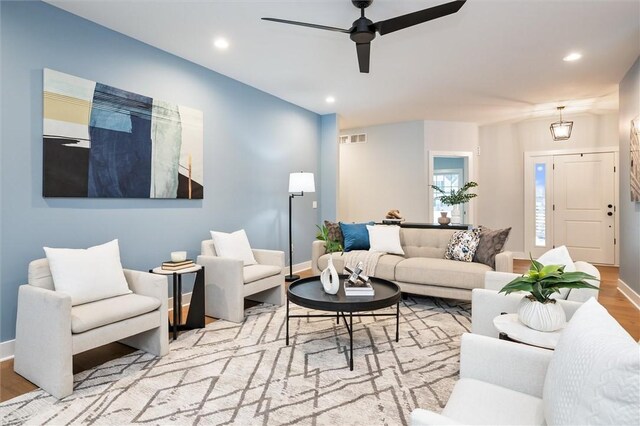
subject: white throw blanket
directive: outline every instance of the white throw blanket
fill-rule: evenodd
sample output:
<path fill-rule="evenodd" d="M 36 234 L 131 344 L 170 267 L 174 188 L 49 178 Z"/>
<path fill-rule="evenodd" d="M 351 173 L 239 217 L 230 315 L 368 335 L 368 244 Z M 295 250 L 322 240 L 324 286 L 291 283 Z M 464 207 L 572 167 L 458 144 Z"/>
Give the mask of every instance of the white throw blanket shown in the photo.
<path fill-rule="evenodd" d="M 363 273 L 368 276 L 373 276 L 375 272 L 378 261 L 383 252 L 360 250 L 353 250 L 355 251 L 346 252 L 344 253 L 345 259 L 345 266 L 354 269 L 359 262 L 363 262 Z"/>

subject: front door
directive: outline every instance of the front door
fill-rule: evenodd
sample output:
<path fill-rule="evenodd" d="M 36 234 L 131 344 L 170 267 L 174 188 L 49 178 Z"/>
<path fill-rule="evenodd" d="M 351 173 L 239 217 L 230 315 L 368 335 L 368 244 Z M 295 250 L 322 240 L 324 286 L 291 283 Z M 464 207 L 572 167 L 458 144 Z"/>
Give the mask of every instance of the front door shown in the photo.
<path fill-rule="evenodd" d="M 564 244 L 569 250 L 572 258 L 594 263 L 613 264 L 615 253 L 615 212 L 614 208 L 615 192 L 614 153 L 575 154 L 554 156 L 554 189 L 553 204 L 554 226 L 553 239 L 555 248 Z"/>

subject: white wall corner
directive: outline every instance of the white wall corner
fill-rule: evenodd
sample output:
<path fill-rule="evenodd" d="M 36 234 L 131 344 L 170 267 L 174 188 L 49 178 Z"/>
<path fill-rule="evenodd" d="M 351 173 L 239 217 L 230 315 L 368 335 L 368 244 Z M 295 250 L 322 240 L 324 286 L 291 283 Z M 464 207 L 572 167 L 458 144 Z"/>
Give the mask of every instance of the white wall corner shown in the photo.
<path fill-rule="evenodd" d="M 7 341 L 1 342 L 0 343 L 0 362 L 2 362 L 13 358 L 14 357 L 15 345 L 15 339 Z"/>
<path fill-rule="evenodd" d="M 640 295 L 636 292 L 622 280 L 618 279 L 618 289 L 636 308 L 640 310 Z"/>

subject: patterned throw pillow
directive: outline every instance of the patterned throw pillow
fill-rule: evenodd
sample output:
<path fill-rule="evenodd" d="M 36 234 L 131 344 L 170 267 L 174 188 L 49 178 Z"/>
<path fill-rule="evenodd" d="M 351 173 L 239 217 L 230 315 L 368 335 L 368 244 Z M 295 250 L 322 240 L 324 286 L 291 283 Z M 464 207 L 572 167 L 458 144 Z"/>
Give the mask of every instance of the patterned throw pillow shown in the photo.
<path fill-rule="evenodd" d="M 344 246 L 344 239 L 339 224 L 325 220 L 324 223 L 328 231 L 328 239 L 331 241 L 339 242 L 341 246 Z"/>
<path fill-rule="evenodd" d="M 475 253 L 479 242 L 480 234 L 480 230 L 476 228 L 475 229 L 464 231 L 458 231 L 453 234 L 449 242 L 447 250 L 445 253 L 445 259 L 455 260 L 459 261 L 472 262 Z"/>
<path fill-rule="evenodd" d="M 502 251 L 505 244 L 508 239 L 511 227 L 505 229 L 493 230 L 481 225 L 477 227 L 480 231 L 480 238 L 478 246 L 473 259 L 474 262 L 483 263 L 495 269 L 495 256 Z"/>

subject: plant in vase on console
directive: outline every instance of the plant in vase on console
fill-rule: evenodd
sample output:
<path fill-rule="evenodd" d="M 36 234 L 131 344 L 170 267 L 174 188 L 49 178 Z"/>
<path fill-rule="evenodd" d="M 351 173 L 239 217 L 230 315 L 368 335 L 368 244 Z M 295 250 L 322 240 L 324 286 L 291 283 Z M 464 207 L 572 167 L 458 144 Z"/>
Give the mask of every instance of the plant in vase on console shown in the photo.
<path fill-rule="evenodd" d="M 586 288 L 599 290 L 599 288 L 586 282 L 586 280 L 598 280 L 595 276 L 582 272 L 564 272 L 565 265 L 543 265 L 539 262 L 531 258 L 531 265 L 528 272 L 505 285 L 500 291 L 509 294 L 513 292 L 523 291 L 531 293 L 523 298 L 518 307 L 518 318 L 522 323 L 535 330 L 548 332 L 560 329 L 566 322 L 566 316 L 562 307 L 556 304 L 556 300 L 550 297 L 555 293 L 559 293 L 561 288 L 575 289 Z"/>
<path fill-rule="evenodd" d="M 442 195 L 437 197 L 444 205 L 455 206 L 469 202 L 473 198 L 478 194 L 466 192 L 470 189 L 479 186 L 475 181 L 470 181 L 461 188 L 457 190 L 451 190 L 449 194 L 439 187 L 435 185 L 431 185 L 432 189 Z M 442 225 L 448 225 L 451 220 L 447 215 L 448 212 L 442 210 L 441 215 L 437 222 Z"/>

